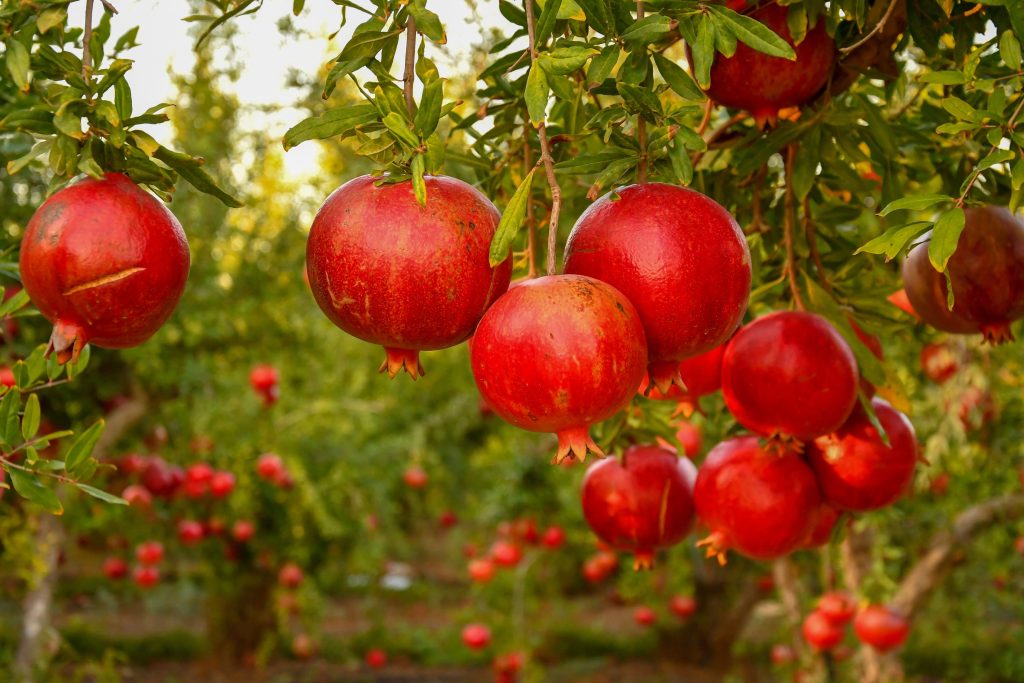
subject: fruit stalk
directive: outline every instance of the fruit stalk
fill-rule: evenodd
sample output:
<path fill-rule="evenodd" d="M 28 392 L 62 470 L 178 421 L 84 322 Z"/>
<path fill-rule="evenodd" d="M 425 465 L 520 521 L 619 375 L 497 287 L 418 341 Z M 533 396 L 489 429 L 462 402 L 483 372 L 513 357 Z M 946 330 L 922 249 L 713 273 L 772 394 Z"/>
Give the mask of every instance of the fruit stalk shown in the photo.
<path fill-rule="evenodd" d="M 527 231 L 527 248 L 528 278 L 535 278 L 538 274 L 536 261 L 537 245 L 536 223 L 532 195 L 532 184 L 530 194 L 527 199 L 525 224 Z M 531 127 L 526 116 L 524 126 L 523 176 L 525 177 L 534 167 L 530 137 Z"/>
<path fill-rule="evenodd" d="M 403 89 L 406 106 L 411 117 L 415 112 L 415 104 L 413 95 L 413 91 L 415 71 L 416 27 L 415 18 L 410 14 L 407 20 L 406 27 L 406 43 L 405 64 L 403 78 Z"/>
<path fill-rule="evenodd" d="M 536 124 L 541 150 L 541 156 L 552 197 L 552 204 L 549 218 L 546 269 L 547 275 L 553 275 L 557 273 L 556 259 L 559 218 L 562 201 L 561 190 L 555 175 L 553 158 L 544 120 Z M 526 0 L 524 4 L 526 13 L 531 63 L 539 57 L 536 45 L 536 22 L 532 0 Z"/>
<path fill-rule="evenodd" d="M 786 263 L 784 269 L 787 275 L 792 296 L 797 309 L 802 311 L 806 309 L 797 279 L 796 261 L 794 243 L 794 193 L 792 181 L 792 175 L 796 151 L 796 147 L 792 144 L 787 146 L 786 153 L 786 162 L 783 227 L 784 231 L 784 241 L 786 253 Z"/>

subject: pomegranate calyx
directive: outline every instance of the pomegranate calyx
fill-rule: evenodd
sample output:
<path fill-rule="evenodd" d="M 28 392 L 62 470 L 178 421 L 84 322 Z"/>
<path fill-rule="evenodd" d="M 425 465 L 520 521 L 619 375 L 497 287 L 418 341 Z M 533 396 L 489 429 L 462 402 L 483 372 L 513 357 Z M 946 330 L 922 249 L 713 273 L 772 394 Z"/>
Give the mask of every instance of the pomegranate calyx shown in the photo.
<path fill-rule="evenodd" d="M 673 385 L 677 386 L 684 392 L 688 391 L 682 379 L 680 374 L 678 361 L 668 361 L 666 362 L 653 362 L 649 364 L 648 369 L 649 380 L 645 392 L 645 396 L 649 396 L 655 386 L 662 395 L 667 395 L 670 389 Z"/>
<path fill-rule="evenodd" d="M 69 362 L 77 362 L 82 350 L 88 342 L 86 330 L 81 325 L 64 320 L 58 319 L 54 326 L 45 354 L 47 359 L 52 353 L 56 353 L 59 364 L 63 365 Z"/>
<path fill-rule="evenodd" d="M 696 544 L 698 548 L 706 546 L 705 555 L 706 558 L 716 558 L 720 566 L 725 566 L 727 562 L 728 543 L 725 537 L 721 532 L 714 531 L 703 539 L 699 540 Z"/>
<path fill-rule="evenodd" d="M 764 448 L 765 452 L 771 455 L 780 456 L 788 452 L 791 453 L 802 454 L 806 445 L 801 441 L 790 435 L 780 432 L 775 432 L 765 440 Z M 834 435 L 825 435 L 830 439 Z"/>
<path fill-rule="evenodd" d="M 584 462 L 588 452 L 592 453 L 597 457 L 605 457 L 605 453 L 593 440 L 590 435 L 588 426 L 584 426 L 561 430 L 557 432 L 558 442 L 558 450 L 552 461 L 552 464 L 560 465 L 566 462 Z"/>
<path fill-rule="evenodd" d="M 637 549 L 634 554 L 634 571 L 649 571 L 653 569 L 654 565 L 654 551 L 650 549 Z"/>
<path fill-rule="evenodd" d="M 419 350 L 385 347 L 386 357 L 378 371 L 382 373 L 387 373 L 392 380 L 403 370 L 408 373 L 413 381 L 426 374 L 419 359 Z"/>
<path fill-rule="evenodd" d="M 979 327 L 983 335 L 985 343 L 995 346 L 1001 345 L 1016 340 L 1008 323 L 994 323 L 990 324 L 984 324 Z"/>

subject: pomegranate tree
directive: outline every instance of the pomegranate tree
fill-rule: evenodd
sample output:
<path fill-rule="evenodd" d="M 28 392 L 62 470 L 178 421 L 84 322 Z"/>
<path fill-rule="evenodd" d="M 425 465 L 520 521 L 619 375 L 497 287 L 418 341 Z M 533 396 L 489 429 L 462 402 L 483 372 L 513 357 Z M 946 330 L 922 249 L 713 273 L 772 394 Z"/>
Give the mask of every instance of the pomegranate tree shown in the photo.
<path fill-rule="evenodd" d="M 588 276 L 611 284 L 629 299 L 640 316 L 647 338 L 650 384 L 665 393 L 673 383 L 685 388 L 679 373 L 680 360 L 705 353 L 724 343 L 740 324 L 749 300 L 751 277 L 750 255 L 745 238 L 734 217 L 714 200 L 690 189 L 656 182 L 622 187 L 594 202 L 580 217 L 569 236 L 565 252 L 565 272 Z"/>
<path fill-rule="evenodd" d="M 83 347 L 90 342 L 105 348 L 129 348 L 145 342 L 165 323 L 174 310 L 184 290 L 191 262 L 186 237 L 175 216 L 159 201 L 122 174 L 108 173 L 103 179 L 87 178 L 56 192 L 40 206 L 28 224 L 21 244 L 20 269 L 23 285 L 43 316 L 54 325 L 49 347 L 61 363 L 76 360 Z"/>
<path fill-rule="evenodd" d="M 903 265 L 903 278 L 908 298 L 923 321 L 934 328 L 948 332 L 965 334 L 981 332 L 987 342 L 1000 343 L 1013 339 L 1009 324 L 1024 317 L 1024 224 L 1006 208 L 990 207 L 966 208 L 964 226 L 955 251 L 948 261 L 947 272 L 953 288 L 954 305 L 951 311 L 948 307 L 946 275 L 935 270 L 928 257 L 929 240 L 917 246 L 909 254 Z"/>
<path fill-rule="evenodd" d="M 790 438 L 807 441 L 836 430 L 846 421 L 856 403 L 859 377 L 857 363 L 847 343 L 825 318 L 805 312 L 776 312 L 757 319 L 740 330 L 727 346 L 722 367 L 723 394 L 728 408 L 742 425 L 761 436 Z"/>
<path fill-rule="evenodd" d="M 724 441 L 712 449 L 698 471 L 694 494 L 698 516 L 712 533 L 698 545 L 708 546 L 708 557 L 715 556 L 724 564 L 726 551 L 731 548 L 754 559 L 771 559 L 783 556 L 800 547 L 812 530 L 821 498 L 814 474 L 798 454 L 786 449 L 769 451 L 764 449 L 755 437 L 741 437 Z"/>
<path fill-rule="evenodd" d="M 591 528 L 599 538 L 617 549 L 634 552 L 636 568 L 649 568 L 653 565 L 654 551 L 680 542 L 690 531 L 694 523 L 693 485 L 696 475 L 694 466 L 688 459 L 679 457 L 672 451 L 656 446 L 633 446 L 626 450 L 620 461 L 610 457 L 591 465 L 584 478 L 581 497 L 584 515 Z"/>
<path fill-rule="evenodd" d="M 380 368 L 392 377 L 404 369 L 414 380 L 423 374 L 418 351 L 447 348 L 469 339 L 485 310 L 509 288 L 511 258 L 492 268 L 489 262 L 489 247 L 500 217 L 494 205 L 475 188 L 457 179 L 441 176 L 426 176 L 426 206 L 418 205 L 411 181 L 394 183 L 364 175 L 344 184 L 327 198 L 314 220 L 307 243 L 307 268 L 311 289 L 320 308 L 335 325 L 353 336 L 385 347 L 386 359 Z"/>
<path fill-rule="evenodd" d="M 554 463 L 582 461 L 588 451 L 604 455 L 588 433 L 590 425 L 609 418 L 628 404 L 641 380 L 648 361 L 643 326 L 632 304 L 612 285 L 579 275 L 546 276 L 516 284 L 487 311 L 476 330 L 471 354 L 472 368 L 479 392 L 496 413 L 515 426 L 532 431 L 556 432 L 559 444 Z"/>

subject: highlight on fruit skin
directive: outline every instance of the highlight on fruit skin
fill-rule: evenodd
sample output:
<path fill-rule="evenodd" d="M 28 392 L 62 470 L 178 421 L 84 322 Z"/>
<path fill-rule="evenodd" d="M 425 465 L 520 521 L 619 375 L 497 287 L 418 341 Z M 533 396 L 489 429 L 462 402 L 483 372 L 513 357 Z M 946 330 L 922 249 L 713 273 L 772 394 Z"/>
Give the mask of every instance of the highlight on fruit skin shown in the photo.
<path fill-rule="evenodd" d="M 518 282 L 485 313 L 472 339 L 471 366 L 479 393 L 501 418 L 528 431 L 557 433 L 560 446 L 552 462 L 557 464 L 583 461 L 589 452 L 602 457 L 603 452 L 589 435 L 589 426 L 612 417 L 630 402 L 647 366 L 647 347 L 641 322 L 631 302 L 610 284 L 579 275 L 555 275 Z"/>
<path fill-rule="evenodd" d="M 312 224 L 307 243 L 307 271 L 313 296 L 328 319 L 347 334 L 385 347 L 386 355 L 379 371 L 393 377 L 404 371 L 414 380 L 424 374 L 418 352 L 447 348 L 468 340 L 486 309 L 508 289 L 511 275 L 511 256 L 492 268 L 489 258 L 490 245 L 501 216 L 491 201 L 473 187 L 460 180 L 444 176 L 426 176 L 427 205 L 418 205 L 411 181 L 389 182 L 387 177 L 362 176 L 346 182 L 326 199 Z"/>
<path fill-rule="evenodd" d="M 120 349 L 138 346 L 154 335 L 172 314 L 184 290 L 190 267 L 190 255 L 186 235 L 175 217 L 164 204 L 122 174 L 108 173 L 101 179 L 87 177 L 56 192 L 41 205 L 30 220 L 22 240 L 19 264 L 23 284 L 33 303 L 54 326 L 46 354 L 56 353 L 59 363 L 75 362 L 88 342 L 104 348 Z"/>

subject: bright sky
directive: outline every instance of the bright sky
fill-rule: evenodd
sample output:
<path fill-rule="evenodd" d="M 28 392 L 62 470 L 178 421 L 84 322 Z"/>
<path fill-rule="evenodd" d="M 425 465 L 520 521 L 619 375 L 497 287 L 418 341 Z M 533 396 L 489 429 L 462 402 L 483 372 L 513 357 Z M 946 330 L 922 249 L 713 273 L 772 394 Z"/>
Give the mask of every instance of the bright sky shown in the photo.
<path fill-rule="evenodd" d="M 278 32 L 277 21 L 288 15 L 291 3 L 269 0 L 257 14 L 233 20 L 237 28 L 235 49 L 243 69 L 238 81 L 233 87 L 243 106 L 289 105 L 301 95 L 286 88 L 286 76 L 291 68 L 313 74 L 340 50 L 357 24 L 364 20 L 361 13 L 349 10 L 349 23 L 331 42 L 327 37 L 339 29 L 341 9 L 327 0 L 307 0 L 305 10 L 294 21 L 296 26 L 316 38 L 312 40 L 284 37 Z M 184 0 L 111 0 L 120 13 L 112 18 L 112 36 L 117 37 L 133 26 L 139 26 L 138 42 L 142 45 L 126 54 L 136 62 L 128 75 L 135 110 L 139 112 L 158 103 L 175 101 L 175 91 L 171 78 L 172 73 L 188 74 L 193 67 L 193 39 L 189 34 L 191 24 L 181 20 L 190 13 Z M 465 0 L 429 0 L 428 7 L 439 14 L 447 30 L 448 44 L 442 48 L 428 44 L 428 55 L 437 62 L 441 71 L 456 70 L 467 61 L 473 42 L 479 40 L 479 28 L 472 22 L 472 13 Z M 251 110 L 242 125 L 266 129 L 269 135 L 280 138 L 288 127 L 298 121 L 301 114 L 292 109 L 268 117 Z M 286 170 L 292 175 L 303 175 L 316 169 L 316 145 L 301 145 L 286 155 Z M 480 2 L 478 12 L 488 26 L 512 27 L 499 13 L 496 2 Z M 82 26 L 85 2 L 72 4 L 70 24 Z M 167 142 L 171 127 L 161 125 L 150 132 L 162 142 Z M 97 21 L 101 5 L 96 3 Z"/>

